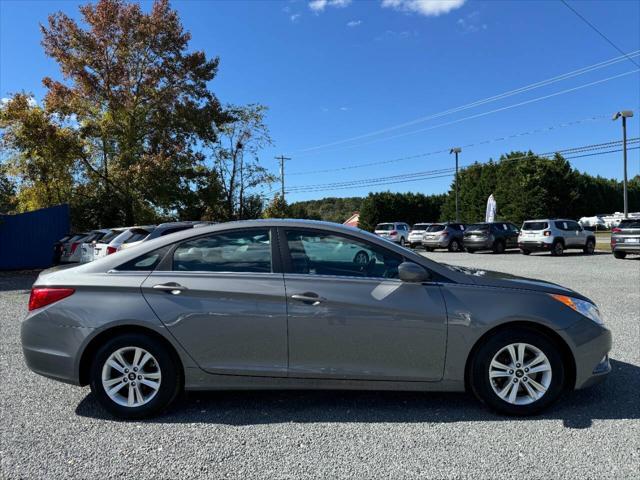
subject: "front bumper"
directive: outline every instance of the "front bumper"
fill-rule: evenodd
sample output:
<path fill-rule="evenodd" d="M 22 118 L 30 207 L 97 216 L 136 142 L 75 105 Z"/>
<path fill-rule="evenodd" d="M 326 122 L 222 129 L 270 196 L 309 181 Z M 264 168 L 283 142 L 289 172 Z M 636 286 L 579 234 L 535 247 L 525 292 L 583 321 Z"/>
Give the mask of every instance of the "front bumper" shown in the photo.
<path fill-rule="evenodd" d="M 611 366 L 608 355 L 612 345 L 612 338 L 611 331 L 607 328 L 585 319 L 584 321 L 580 321 L 561 332 L 568 336 L 570 341 L 573 345 L 573 352 L 575 364 L 575 371 L 576 375 L 574 389 L 580 389 L 585 388 L 604 380 L 611 371 Z"/>

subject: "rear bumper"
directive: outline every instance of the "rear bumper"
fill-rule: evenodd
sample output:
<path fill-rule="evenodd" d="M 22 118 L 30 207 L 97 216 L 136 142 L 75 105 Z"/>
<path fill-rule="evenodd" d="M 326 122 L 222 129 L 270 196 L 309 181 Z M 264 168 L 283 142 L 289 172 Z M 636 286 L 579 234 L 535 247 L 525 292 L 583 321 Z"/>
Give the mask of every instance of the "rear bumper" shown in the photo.
<path fill-rule="evenodd" d="M 550 251 L 553 244 L 539 241 L 525 241 L 523 242 L 518 242 L 518 246 L 521 250 L 534 251 Z"/>
<path fill-rule="evenodd" d="M 432 239 L 434 240 L 428 239 L 429 240 L 422 239 L 421 243 L 424 247 L 431 248 L 445 248 L 447 247 L 449 243 L 449 239 L 448 238 L 446 239 Z"/>
<path fill-rule="evenodd" d="M 640 253 L 640 244 L 633 244 L 617 243 L 613 245 L 612 246 L 612 252 L 621 251 L 629 253 Z"/>
<path fill-rule="evenodd" d="M 467 249 L 481 250 L 482 249 L 491 249 L 493 246 L 493 242 L 489 239 L 481 239 L 475 240 L 477 239 L 464 238 L 463 243 L 464 248 Z"/>

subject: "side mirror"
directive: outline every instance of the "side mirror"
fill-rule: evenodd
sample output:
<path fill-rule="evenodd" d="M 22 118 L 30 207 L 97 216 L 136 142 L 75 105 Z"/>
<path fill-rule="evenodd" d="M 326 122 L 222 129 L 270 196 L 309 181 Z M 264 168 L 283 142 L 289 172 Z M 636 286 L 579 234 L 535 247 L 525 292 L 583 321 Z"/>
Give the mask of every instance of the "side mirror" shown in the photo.
<path fill-rule="evenodd" d="M 428 281 L 430 278 L 429 272 L 424 268 L 416 263 L 410 262 L 402 262 L 398 267 L 399 279 L 405 282 L 418 283 Z"/>

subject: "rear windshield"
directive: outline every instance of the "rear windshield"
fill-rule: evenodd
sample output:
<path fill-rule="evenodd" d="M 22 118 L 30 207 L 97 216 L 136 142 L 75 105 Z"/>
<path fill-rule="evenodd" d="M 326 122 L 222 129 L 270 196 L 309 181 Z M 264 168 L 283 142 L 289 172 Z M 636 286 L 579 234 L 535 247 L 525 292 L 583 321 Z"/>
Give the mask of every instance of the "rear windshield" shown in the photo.
<path fill-rule="evenodd" d="M 378 224 L 374 230 L 389 231 L 394 229 L 394 224 L 389 223 L 385 223 L 383 224 Z"/>
<path fill-rule="evenodd" d="M 146 238 L 149 234 L 149 232 L 142 230 L 136 230 L 131 232 L 134 233 L 127 239 L 122 243 L 126 244 L 135 242 L 140 241 Z"/>
<path fill-rule="evenodd" d="M 430 225 L 427 229 L 426 231 L 429 232 L 436 232 L 441 231 L 445 229 L 445 225 Z"/>
<path fill-rule="evenodd" d="M 488 231 L 489 229 L 489 225 L 487 224 L 475 224 L 468 226 L 465 231 Z"/>
<path fill-rule="evenodd" d="M 70 243 L 76 242 L 87 236 L 86 232 L 82 234 L 79 234 L 72 237 L 69 240 Z"/>
<path fill-rule="evenodd" d="M 548 228 L 548 223 L 546 222 L 524 222 L 522 229 L 523 230 L 543 230 Z"/>
<path fill-rule="evenodd" d="M 424 230 L 429 227 L 430 224 L 415 224 L 412 228 L 412 230 Z"/>
<path fill-rule="evenodd" d="M 633 228 L 640 228 L 640 219 L 625 219 L 621 221 L 618 227 L 619 228 L 623 229 L 628 228 L 626 229 Z"/>
<path fill-rule="evenodd" d="M 111 231 L 104 235 L 100 240 L 101 243 L 108 243 L 116 237 L 122 233 L 122 231 L 115 230 L 111 230 Z"/>

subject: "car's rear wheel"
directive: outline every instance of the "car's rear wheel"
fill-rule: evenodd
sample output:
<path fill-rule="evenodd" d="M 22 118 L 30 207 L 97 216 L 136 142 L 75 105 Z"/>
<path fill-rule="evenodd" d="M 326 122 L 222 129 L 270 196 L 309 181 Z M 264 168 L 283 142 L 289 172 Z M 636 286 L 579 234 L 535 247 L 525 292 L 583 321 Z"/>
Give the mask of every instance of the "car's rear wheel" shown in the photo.
<path fill-rule="evenodd" d="M 469 382 L 475 395 L 489 407 L 499 412 L 510 415 L 530 415 L 538 413 L 556 400 L 564 390 L 565 382 L 565 367 L 558 346 L 547 335 L 525 328 L 504 329 L 489 337 L 480 347 L 472 360 L 469 372 Z"/>
<path fill-rule="evenodd" d="M 451 252 L 458 252 L 461 250 L 461 246 L 459 241 L 454 239 L 450 243 L 448 249 Z"/>
<path fill-rule="evenodd" d="M 564 246 L 562 242 L 561 241 L 557 241 L 552 245 L 551 254 L 554 256 L 559 256 L 563 255 L 564 251 Z"/>
<path fill-rule="evenodd" d="M 624 259 L 626 256 L 626 252 L 622 251 L 614 251 L 613 254 L 616 259 Z"/>
<path fill-rule="evenodd" d="M 405 245 L 405 240 L 402 236 L 400 240 L 400 245 L 404 247 Z"/>
<path fill-rule="evenodd" d="M 586 244 L 583 250 L 584 253 L 587 254 L 593 254 L 595 251 L 595 241 L 591 239 L 587 240 Z"/>
<path fill-rule="evenodd" d="M 494 244 L 492 249 L 494 253 L 499 254 L 500 254 L 504 253 L 505 249 L 505 245 L 503 241 L 499 240 L 497 240 Z"/>
<path fill-rule="evenodd" d="M 182 387 L 182 372 L 178 369 L 179 364 L 162 342 L 152 337 L 136 333 L 119 335 L 106 342 L 97 352 L 92 363 L 90 377 L 90 386 L 99 403 L 110 413 L 121 418 L 140 418 L 158 414 L 169 406 L 178 395 Z"/>

